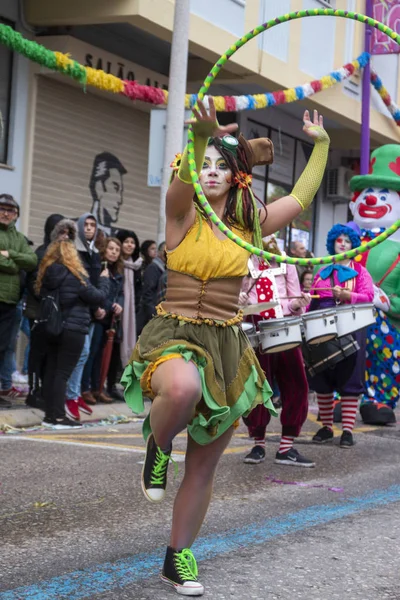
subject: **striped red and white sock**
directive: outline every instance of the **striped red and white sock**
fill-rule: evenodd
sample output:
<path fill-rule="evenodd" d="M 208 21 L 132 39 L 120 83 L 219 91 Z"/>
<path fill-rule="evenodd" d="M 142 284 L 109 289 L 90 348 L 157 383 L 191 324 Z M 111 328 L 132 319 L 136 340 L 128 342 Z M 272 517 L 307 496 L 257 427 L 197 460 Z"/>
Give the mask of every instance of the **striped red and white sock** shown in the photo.
<path fill-rule="evenodd" d="M 327 427 L 331 430 L 333 430 L 333 422 L 334 402 L 334 398 L 333 393 L 329 394 L 317 394 L 317 398 L 320 415 L 321 420 L 324 427 Z"/>
<path fill-rule="evenodd" d="M 265 446 L 265 437 L 261 438 L 254 437 L 254 445 L 260 446 L 264 448 Z"/>
<path fill-rule="evenodd" d="M 342 418 L 342 427 L 343 431 L 347 431 L 352 432 L 355 424 L 356 417 L 358 405 L 358 396 L 341 396 Z"/>
<path fill-rule="evenodd" d="M 293 446 L 294 440 L 295 438 L 291 436 L 282 436 L 281 439 L 279 448 L 278 452 L 281 453 L 285 453 L 289 451 Z"/>

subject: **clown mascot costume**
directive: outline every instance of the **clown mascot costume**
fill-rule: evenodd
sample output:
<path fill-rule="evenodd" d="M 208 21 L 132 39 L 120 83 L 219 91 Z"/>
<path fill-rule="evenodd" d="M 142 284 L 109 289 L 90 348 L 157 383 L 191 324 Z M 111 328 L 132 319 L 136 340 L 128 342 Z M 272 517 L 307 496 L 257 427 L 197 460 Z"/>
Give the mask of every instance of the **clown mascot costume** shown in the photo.
<path fill-rule="evenodd" d="M 367 342 L 366 381 L 367 392 L 363 399 L 360 411 L 365 424 L 384 424 L 396 422 L 393 410 L 397 404 L 400 387 L 400 229 L 385 241 L 369 251 L 357 257 L 367 268 L 373 278 L 375 295 L 373 300 L 377 310 L 376 324 L 369 327 Z M 371 156 L 369 174 L 354 176 L 350 181 L 350 188 L 354 192 L 350 205 L 354 220 L 361 228 L 363 244 L 376 237 L 400 218 L 400 145 L 385 145 L 375 150 Z"/>

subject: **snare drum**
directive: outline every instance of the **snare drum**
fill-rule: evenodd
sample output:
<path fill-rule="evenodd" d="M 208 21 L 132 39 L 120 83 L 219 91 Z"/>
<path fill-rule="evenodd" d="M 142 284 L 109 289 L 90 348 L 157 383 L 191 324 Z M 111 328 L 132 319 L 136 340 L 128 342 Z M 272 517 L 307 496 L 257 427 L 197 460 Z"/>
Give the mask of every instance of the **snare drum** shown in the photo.
<path fill-rule="evenodd" d="M 243 322 L 242 324 L 242 328 L 244 332 L 248 338 L 251 345 L 254 349 L 258 348 L 259 344 L 259 335 L 254 324 L 247 322 Z"/>
<path fill-rule="evenodd" d="M 300 345 L 302 341 L 301 328 L 301 318 L 293 317 L 288 318 L 265 320 L 257 323 L 260 330 L 259 336 L 260 344 L 262 353 L 273 353 L 287 351 Z"/>
<path fill-rule="evenodd" d="M 303 321 L 305 339 L 308 344 L 319 344 L 333 339 L 337 337 L 336 314 L 336 309 L 323 309 L 321 310 L 313 311 L 302 316 L 302 323 Z"/>
<path fill-rule="evenodd" d="M 366 327 L 375 323 L 374 303 L 362 303 L 364 304 L 350 305 L 344 305 L 336 308 L 337 320 L 337 326 L 338 338 Z"/>

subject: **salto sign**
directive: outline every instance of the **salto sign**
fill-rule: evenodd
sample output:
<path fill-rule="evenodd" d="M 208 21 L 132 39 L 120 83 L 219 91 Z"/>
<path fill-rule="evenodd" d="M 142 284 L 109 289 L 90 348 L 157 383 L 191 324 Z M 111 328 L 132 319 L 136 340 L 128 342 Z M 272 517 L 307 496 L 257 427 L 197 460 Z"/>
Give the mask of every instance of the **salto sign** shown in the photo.
<path fill-rule="evenodd" d="M 400 33 L 400 4 L 399 0 L 374 0 L 373 11 L 373 18 L 388 26 L 397 33 Z M 371 54 L 383 54 L 400 53 L 400 46 L 386 35 L 374 28 L 372 36 L 371 49 Z"/>

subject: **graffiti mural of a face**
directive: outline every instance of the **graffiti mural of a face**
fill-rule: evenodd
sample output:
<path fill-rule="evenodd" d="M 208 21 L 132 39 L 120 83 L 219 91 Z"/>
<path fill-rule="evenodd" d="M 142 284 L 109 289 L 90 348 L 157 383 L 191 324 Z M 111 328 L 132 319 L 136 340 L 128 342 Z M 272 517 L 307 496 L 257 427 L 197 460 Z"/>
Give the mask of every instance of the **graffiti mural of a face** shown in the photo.
<path fill-rule="evenodd" d="M 400 218 L 400 196 L 397 191 L 375 187 L 371 187 L 362 191 L 359 195 L 355 194 L 350 205 L 350 209 L 353 215 L 354 220 L 360 227 L 368 230 L 372 230 L 376 228 L 387 228 Z"/>
<path fill-rule="evenodd" d="M 89 186 L 93 201 L 91 212 L 96 216 L 100 226 L 110 229 L 118 221 L 120 209 L 123 203 L 123 197 L 124 187 L 123 176 L 128 172 L 116 156 L 108 152 L 104 152 L 95 156 Z"/>

